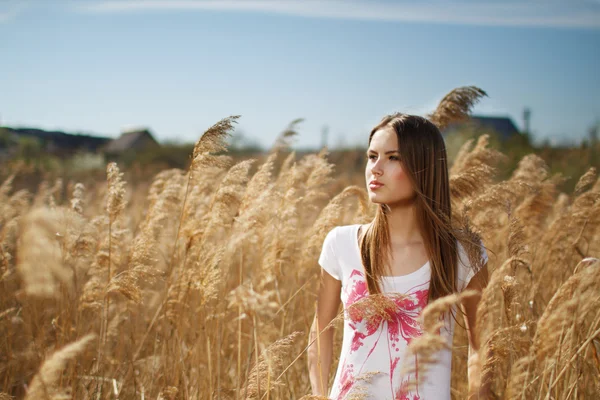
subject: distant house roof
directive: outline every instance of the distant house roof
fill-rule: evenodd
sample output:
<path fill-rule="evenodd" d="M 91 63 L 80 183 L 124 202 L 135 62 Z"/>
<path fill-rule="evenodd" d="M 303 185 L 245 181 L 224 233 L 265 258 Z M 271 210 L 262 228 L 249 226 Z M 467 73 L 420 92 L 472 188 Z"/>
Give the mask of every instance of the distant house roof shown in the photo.
<path fill-rule="evenodd" d="M 20 128 L 2 127 L 6 130 L 17 137 L 34 137 L 47 144 L 51 144 L 55 149 L 72 150 L 87 149 L 85 150 L 94 151 L 110 141 L 110 138 L 93 136 L 82 134 L 70 134 L 60 131 L 50 131 L 34 128 Z"/>
<path fill-rule="evenodd" d="M 105 153 L 120 153 L 130 149 L 140 149 L 149 145 L 158 145 L 158 143 L 147 129 L 142 129 L 140 130 L 126 131 L 119 138 L 111 140 L 104 148 Z"/>
<path fill-rule="evenodd" d="M 510 117 L 500 117 L 478 116 L 472 116 L 468 121 L 463 123 L 451 124 L 443 133 L 448 133 L 452 131 L 458 130 L 466 126 L 473 127 L 476 129 L 487 130 L 492 130 L 499 134 L 504 140 L 520 132 Z"/>

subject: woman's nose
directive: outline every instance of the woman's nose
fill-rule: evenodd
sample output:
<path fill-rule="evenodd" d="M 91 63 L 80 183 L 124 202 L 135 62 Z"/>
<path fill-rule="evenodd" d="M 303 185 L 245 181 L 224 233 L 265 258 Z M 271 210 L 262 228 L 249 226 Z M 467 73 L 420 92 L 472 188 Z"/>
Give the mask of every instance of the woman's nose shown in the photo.
<path fill-rule="evenodd" d="M 382 170 L 380 165 L 379 160 L 374 163 L 373 164 L 371 168 L 371 173 L 374 175 L 380 175 L 382 174 Z"/>

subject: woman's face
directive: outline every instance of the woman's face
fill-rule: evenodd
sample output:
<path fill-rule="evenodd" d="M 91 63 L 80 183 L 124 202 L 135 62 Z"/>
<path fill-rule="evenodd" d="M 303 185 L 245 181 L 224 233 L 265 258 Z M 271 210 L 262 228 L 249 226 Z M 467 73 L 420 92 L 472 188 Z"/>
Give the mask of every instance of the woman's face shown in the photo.
<path fill-rule="evenodd" d="M 405 202 L 414 198 L 415 192 L 402 164 L 400 158 L 397 135 L 393 128 L 385 127 L 375 132 L 372 137 L 371 142 L 367 151 L 367 163 L 365 171 L 366 184 L 370 200 L 375 203 L 387 204 L 391 206 L 395 203 Z"/>

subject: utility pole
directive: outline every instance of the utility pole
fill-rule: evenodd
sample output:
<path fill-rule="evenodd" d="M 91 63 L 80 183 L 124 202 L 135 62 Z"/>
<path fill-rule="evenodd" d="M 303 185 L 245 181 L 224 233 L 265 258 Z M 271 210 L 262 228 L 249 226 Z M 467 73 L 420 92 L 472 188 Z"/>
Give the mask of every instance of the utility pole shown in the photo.
<path fill-rule="evenodd" d="M 530 126 L 531 110 L 527 107 L 525 107 L 523 111 L 524 131 L 525 133 L 529 134 L 530 132 Z"/>
<path fill-rule="evenodd" d="M 329 128 L 326 124 L 325 126 L 323 126 L 321 133 L 321 148 L 327 147 L 328 142 Z"/>

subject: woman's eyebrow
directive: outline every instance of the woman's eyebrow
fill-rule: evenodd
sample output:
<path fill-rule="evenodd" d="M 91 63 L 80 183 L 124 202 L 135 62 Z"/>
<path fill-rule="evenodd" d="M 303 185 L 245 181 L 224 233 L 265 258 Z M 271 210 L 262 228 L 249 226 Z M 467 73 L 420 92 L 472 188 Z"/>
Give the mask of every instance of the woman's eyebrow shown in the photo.
<path fill-rule="evenodd" d="M 391 151 L 387 151 L 385 152 L 386 156 L 388 154 L 399 153 L 399 151 L 397 150 L 389 150 Z M 377 152 L 373 150 L 369 150 L 365 153 L 369 154 L 370 153 L 374 153 L 376 154 Z"/>

